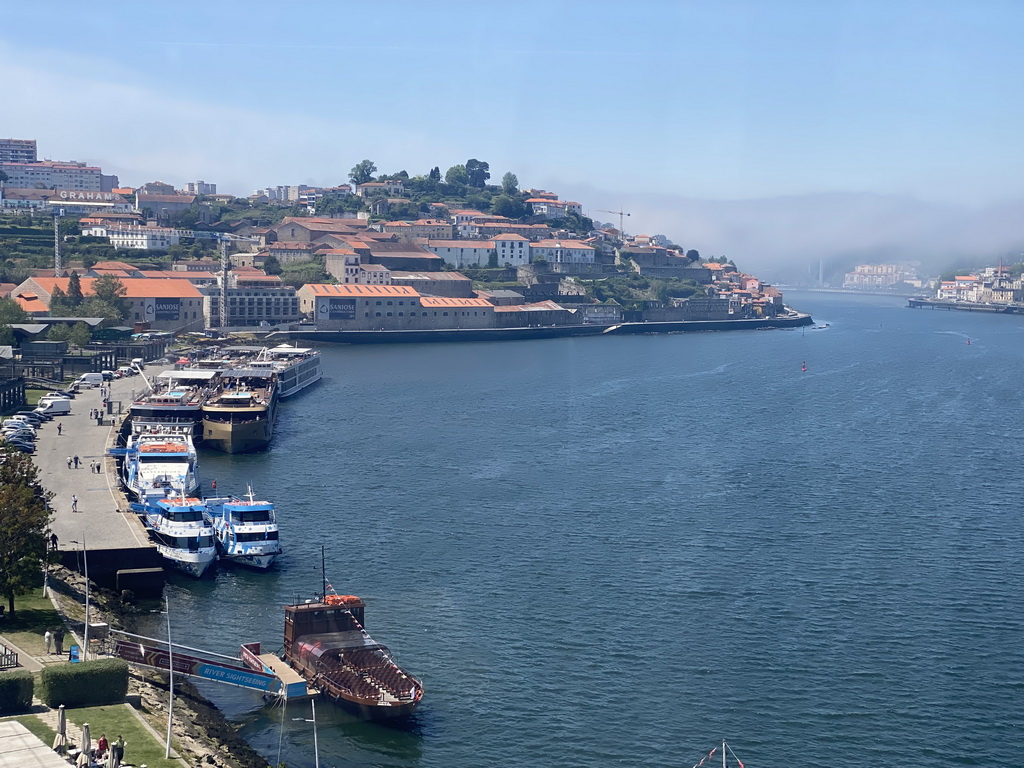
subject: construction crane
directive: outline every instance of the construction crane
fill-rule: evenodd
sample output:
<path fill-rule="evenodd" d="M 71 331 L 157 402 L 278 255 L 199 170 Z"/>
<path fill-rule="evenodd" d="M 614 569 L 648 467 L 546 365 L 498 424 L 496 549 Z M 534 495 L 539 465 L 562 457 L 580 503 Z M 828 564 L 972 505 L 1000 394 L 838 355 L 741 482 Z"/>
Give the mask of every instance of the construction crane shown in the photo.
<path fill-rule="evenodd" d="M 631 215 L 630 213 L 621 210 L 617 211 L 600 209 L 597 209 L 596 212 L 603 212 L 618 215 L 620 219 L 620 224 L 619 231 L 620 237 L 624 237 L 624 230 L 623 225 L 624 217 L 627 217 Z"/>

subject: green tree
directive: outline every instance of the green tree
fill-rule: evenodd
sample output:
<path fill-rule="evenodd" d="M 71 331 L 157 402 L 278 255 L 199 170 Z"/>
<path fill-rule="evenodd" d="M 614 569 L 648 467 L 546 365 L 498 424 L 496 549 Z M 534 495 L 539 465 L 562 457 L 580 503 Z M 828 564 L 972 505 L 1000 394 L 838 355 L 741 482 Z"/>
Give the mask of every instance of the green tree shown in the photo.
<path fill-rule="evenodd" d="M 122 317 L 128 316 L 129 304 L 125 298 L 127 290 L 123 283 L 117 277 L 110 275 L 102 275 L 93 282 L 93 293 L 96 298 L 115 307 Z"/>
<path fill-rule="evenodd" d="M 81 348 L 85 347 L 91 342 L 91 332 L 88 326 L 83 322 L 77 322 L 71 329 L 69 336 L 69 341 L 73 346 Z"/>
<path fill-rule="evenodd" d="M 486 186 L 486 182 L 490 178 L 489 167 L 488 163 L 472 158 L 466 162 L 465 167 L 469 185 L 481 189 Z"/>
<path fill-rule="evenodd" d="M 0 183 L 5 182 L 9 180 L 9 177 L 7 173 L 1 170 L 0 171 Z"/>
<path fill-rule="evenodd" d="M 497 215 L 505 216 L 509 218 L 516 219 L 520 218 L 526 214 L 526 206 L 522 199 L 518 197 L 513 197 L 506 194 L 502 194 L 493 199 L 491 212 Z"/>
<path fill-rule="evenodd" d="M 439 168 L 440 167 L 436 166 L 431 169 L 428 175 L 429 180 L 436 183 L 440 182 L 441 178 L 441 173 Z"/>
<path fill-rule="evenodd" d="M 55 286 L 51 294 L 49 305 L 50 312 L 50 316 L 57 317 L 61 317 L 70 316 L 71 308 L 67 298 L 67 294 L 58 286 Z"/>
<path fill-rule="evenodd" d="M 278 259 L 275 255 L 271 254 L 263 261 L 263 270 L 269 275 L 279 275 L 282 271 L 282 267 Z"/>
<path fill-rule="evenodd" d="M 445 182 L 450 185 L 468 185 L 469 179 L 466 166 L 461 164 L 457 164 L 449 168 L 445 174 Z"/>
<path fill-rule="evenodd" d="M 377 170 L 375 165 L 370 159 L 365 159 L 358 163 L 350 170 L 349 179 L 354 184 L 360 184 L 367 183 L 372 181 Z"/>
<path fill-rule="evenodd" d="M 13 330 L 9 325 L 4 324 L 0 324 L 0 346 L 14 346 L 16 339 Z"/>
<path fill-rule="evenodd" d="M 515 195 L 518 191 L 519 182 L 517 177 L 514 173 L 508 172 L 503 175 L 501 183 L 502 191 L 505 195 L 510 196 Z"/>
<path fill-rule="evenodd" d="M 50 326 L 47 335 L 47 339 L 54 341 L 69 341 L 71 337 L 71 328 L 64 323 L 57 323 Z"/>
<path fill-rule="evenodd" d="M 84 297 L 82 291 L 80 279 L 76 271 L 72 271 L 68 281 L 67 302 L 70 307 L 76 307 L 80 305 Z"/>
<path fill-rule="evenodd" d="M 44 490 L 38 481 L 38 471 L 30 457 L 11 447 L 0 447 L 0 594 L 8 598 L 8 614 L 12 619 L 15 614 L 15 596 L 26 593 L 38 583 L 43 563 L 47 556 L 46 534 L 50 520 L 49 501 L 53 495 Z"/>
<path fill-rule="evenodd" d="M 87 297 L 80 306 L 75 316 L 84 317 L 96 317 L 103 318 L 103 327 L 109 327 L 116 324 L 126 317 L 126 313 L 121 311 L 121 309 L 111 303 L 95 297 Z"/>
<path fill-rule="evenodd" d="M 28 321 L 29 317 L 27 313 L 18 304 L 14 299 L 8 298 L 2 298 L 0 301 L 0 324 L 23 323 Z"/>
<path fill-rule="evenodd" d="M 698 251 L 694 249 L 690 249 L 685 252 L 685 257 L 691 261 L 699 261 L 700 255 Z"/>

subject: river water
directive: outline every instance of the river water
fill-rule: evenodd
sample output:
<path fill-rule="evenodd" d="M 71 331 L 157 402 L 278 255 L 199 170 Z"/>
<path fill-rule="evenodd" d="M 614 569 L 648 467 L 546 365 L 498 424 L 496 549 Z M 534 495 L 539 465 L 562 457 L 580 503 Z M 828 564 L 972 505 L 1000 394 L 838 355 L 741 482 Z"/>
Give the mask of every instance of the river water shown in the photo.
<path fill-rule="evenodd" d="M 427 694 L 414 726 L 406 731 L 357 721 L 324 701 L 316 708 L 322 766 L 691 766 L 724 736 L 748 766 L 1018 765 L 1024 714 L 1024 596 L 1020 488 L 1024 318 L 907 309 L 901 299 L 790 293 L 786 300 L 829 328 L 494 343 L 324 348 L 324 382 L 283 405 L 272 451 L 250 457 L 202 453 L 201 474 L 223 491 L 253 489 L 277 503 L 285 553 L 276 571 L 262 574 L 224 568 L 200 582 L 175 578 L 169 591 L 176 641 L 234 654 L 242 641 L 261 640 L 270 651 L 281 647 L 282 605 L 320 590 L 320 545 L 326 546 L 328 579 L 338 591 L 365 598 L 367 629 L 424 682 Z M 308 703 L 270 710 L 254 694 L 210 684 L 203 687 L 268 759 L 313 766 L 313 736 Z"/>

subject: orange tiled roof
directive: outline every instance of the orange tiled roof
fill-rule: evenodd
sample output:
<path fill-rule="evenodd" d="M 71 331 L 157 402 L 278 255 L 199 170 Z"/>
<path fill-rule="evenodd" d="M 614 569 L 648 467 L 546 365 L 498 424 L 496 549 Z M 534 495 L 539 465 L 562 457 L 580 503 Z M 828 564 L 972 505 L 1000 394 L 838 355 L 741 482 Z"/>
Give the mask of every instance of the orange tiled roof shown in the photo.
<path fill-rule="evenodd" d="M 299 291 L 308 291 L 315 296 L 353 296 L 364 297 L 381 296 L 404 297 L 418 297 L 419 293 L 409 286 L 387 285 L 325 284 L 306 284 Z"/>
<path fill-rule="evenodd" d="M 420 303 L 424 307 L 430 307 L 434 308 L 447 307 L 467 307 L 490 308 L 494 308 L 486 299 L 471 298 L 431 297 L 421 297 Z"/>
<path fill-rule="evenodd" d="M 120 280 L 126 290 L 126 298 L 147 298 L 151 297 L 184 298 L 202 298 L 203 294 L 193 285 L 186 280 L 174 279 L 125 278 Z M 32 280 L 47 293 L 52 294 L 55 287 L 59 286 L 63 291 L 67 291 L 69 278 L 36 277 Z M 93 286 L 97 278 L 81 278 L 80 282 L 83 295 L 93 295 Z"/>
<path fill-rule="evenodd" d="M 581 241 L 575 240 L 542 240 L 531 244 L 531 247 L 540 248 L 556 248 L 571 249 L 594 250 L 592 247 L 585 244 Z"/>
<path fill-rule="evenodd" d="M 23 293 L 13 297 L 17 304 L 25 311 L 31 314 L 38 314 L 47 313 L 49 309 L 48 305 L 34 293 Z"/>
<path fill-rule="evenodd" d="M 491 249 L 490 241 L 484 240 L 434 240 L 428 240 L 428 247 L 461 248 L 466 248 L 483 249 L 487 250 Z"/>

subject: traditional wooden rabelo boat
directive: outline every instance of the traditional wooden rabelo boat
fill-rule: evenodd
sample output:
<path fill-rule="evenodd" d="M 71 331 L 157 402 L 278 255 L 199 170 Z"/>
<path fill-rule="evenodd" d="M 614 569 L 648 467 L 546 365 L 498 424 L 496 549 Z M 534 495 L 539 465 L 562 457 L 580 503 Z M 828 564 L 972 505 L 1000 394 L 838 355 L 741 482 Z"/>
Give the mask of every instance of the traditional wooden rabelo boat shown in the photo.
<path fill-rule="evenodd" d="M 376 643 L 364 628 L 364 602 L 357 597 L 346 595 L 326 595 L 321 599 L 285 606 L 284 659 L 315 688 L 328 698 L 363 717 L 376 720 L 405 718 L 412 714 L 422 699 L 424 691 L 420 681 L 397 665 L 386 646 Z"/>

